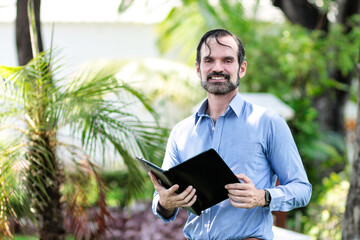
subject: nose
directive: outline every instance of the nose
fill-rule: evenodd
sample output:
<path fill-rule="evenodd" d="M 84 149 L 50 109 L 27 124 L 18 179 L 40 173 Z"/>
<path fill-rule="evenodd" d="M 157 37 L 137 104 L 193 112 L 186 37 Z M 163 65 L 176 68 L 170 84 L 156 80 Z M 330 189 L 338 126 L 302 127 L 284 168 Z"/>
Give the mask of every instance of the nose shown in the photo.
<path fill-rule="evenodd" d="M 223 72 L 224 69 L 222 64 L 221 61 L 215 61 L 213 66 L 212 71 L 217 72 Z"/>

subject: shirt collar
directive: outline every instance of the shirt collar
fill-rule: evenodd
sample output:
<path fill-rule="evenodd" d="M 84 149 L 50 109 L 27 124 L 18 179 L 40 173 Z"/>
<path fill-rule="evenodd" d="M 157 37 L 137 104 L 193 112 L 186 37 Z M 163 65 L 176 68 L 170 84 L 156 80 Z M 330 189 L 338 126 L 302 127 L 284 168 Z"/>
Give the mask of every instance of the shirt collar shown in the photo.
<path fill-rule="evenodd" d="M 231 108 L 238 118 L 239 118 L 242 110 L 242 105 L 243 107 L 244 100 L 240 94 L 239 91 L 232 100 L 229 105 L 230 109 Z"/>
<path fill-rule="evenodd" d="M 226 112 L 227 112 L 231 109 L 236 115 L 238 118 L 240 115 L 241 111 L 244 100 L 238 92 L 233 99 L 232 99 Z M 198 110 L 195 115 L 195 125 L 201 116 L 202 117 L 206 115 L 206 111 L 208 106 L 208 99 L 205 99 Z"/>

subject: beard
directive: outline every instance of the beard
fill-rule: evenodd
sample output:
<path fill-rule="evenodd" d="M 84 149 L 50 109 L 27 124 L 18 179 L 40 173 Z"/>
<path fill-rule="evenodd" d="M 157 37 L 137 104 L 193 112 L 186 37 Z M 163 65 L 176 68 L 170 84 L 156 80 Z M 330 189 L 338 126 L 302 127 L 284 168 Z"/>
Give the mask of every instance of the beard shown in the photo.
<path fill-rule="evenodd" d="M 205 81 L 204 82 L 201 77 L 201 81 L 201 86 L 208 92 L 212 94 L 219 95 L 224 95 L 231 92 L 236 89 L 239 85 L 239 79 L 240 81 L 239 73 L 237 74 L 237 78 L 235 83 L 230 80 L 230 76 L 231 75 L 222 73 L 213 72 L 209 74 L 208 74 Z M 209 79 L 213 76 L 219 76 L 223 77 L 228 81 L 222 82 L 210 82 Z"/>

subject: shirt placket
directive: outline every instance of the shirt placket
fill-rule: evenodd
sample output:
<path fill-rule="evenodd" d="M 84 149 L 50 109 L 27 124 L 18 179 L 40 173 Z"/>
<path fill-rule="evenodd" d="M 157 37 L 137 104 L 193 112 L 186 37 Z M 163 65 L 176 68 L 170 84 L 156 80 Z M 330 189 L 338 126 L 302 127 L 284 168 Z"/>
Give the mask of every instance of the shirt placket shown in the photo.
<path fill-rule="evenodd" d="M 222 116 L 220 116 L 217 120 L 215 125 L 213 121 L 211 118 L 212 130 L 213 137 L 212 139 L 211 148 L 215 149 L 218 153 L 219 151 L 220 143 L 224 121 L 224 115 Z M 211 207 L 204 211 L 206 211 L 206 219 L 204 222 L 206 223 L 204 227 L 206 228 L 208 239 L 212 239 L 210 235 L 209 236 L 211 224 L 212 221 L 211 216 Z"/>
<path fill-rule="evenodd" d="M 211 146 L 214 149 L 218 152 L 219 152 L 220 143 L 222 132 L 224 120 L 224 116 L 220 116 L 217 120 L 215 125 L 212 121 L 213 125 L 212 128 L 213 138 Z"/>

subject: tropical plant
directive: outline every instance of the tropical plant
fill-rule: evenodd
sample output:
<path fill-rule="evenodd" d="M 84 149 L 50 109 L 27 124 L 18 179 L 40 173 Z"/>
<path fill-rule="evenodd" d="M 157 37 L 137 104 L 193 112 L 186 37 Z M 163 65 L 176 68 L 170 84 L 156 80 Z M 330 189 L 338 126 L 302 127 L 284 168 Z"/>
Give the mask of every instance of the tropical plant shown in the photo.
<path fill-rule="evenodd" d="M 2 146 L 0 150 L 0 228 L 2 232 L 9 233 L 9 223 L 6 218 L 12 216 L 19 224 L 27 220 L 34 222 L 40 239 L 65 239 L 64 213 L 71 214 L 76 238 L 100 238 L 106 233 L 106 219 L 111 218 L 106 206 L 103 182 L 99 176 L 97 164 L 112 161 L 113 166 L 122 164 L 126 166 L 128 171 L 128 188 L 133 195 L 141 190 L 143 174 L 134 160 L 135 155 L 140 154 L 150 159 L 162 158 L 165 140 L 166 130 L 159 127 L 156 114 L 142 93 L 115 77 L 116 70 L 104 67 L 95 71 L 89 71 L 65 78 L 55 78 L 61 70 L 61 64 L 55 60 L 53 51 L 38 53 L 35 35 L 33 34 L 32 45 L 34 58 L 27 65 L 19 67 L 0 67 L 0 127 Z M 90 178 L 96 179 L 98 189 L 98 194 L 96 219 L 97 223 L 93 226 L 86 226 L 86 190 L 82 188 Z M 62 188 L 65 181 L 71 181 L 75 187 L 70 191 Z M 78 173 L 79 178 L 67 178 L 67 172 Z M 36 32 L 35 26 L 31 24 L 32 32 Z M 139 111 L 143 115 L 140 120 Z"/>

